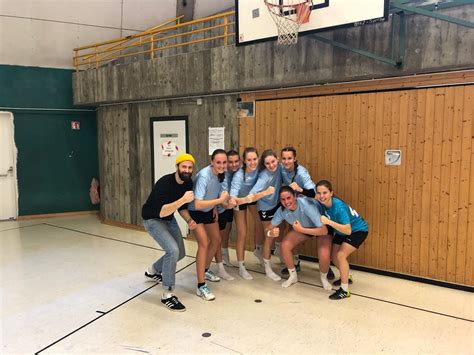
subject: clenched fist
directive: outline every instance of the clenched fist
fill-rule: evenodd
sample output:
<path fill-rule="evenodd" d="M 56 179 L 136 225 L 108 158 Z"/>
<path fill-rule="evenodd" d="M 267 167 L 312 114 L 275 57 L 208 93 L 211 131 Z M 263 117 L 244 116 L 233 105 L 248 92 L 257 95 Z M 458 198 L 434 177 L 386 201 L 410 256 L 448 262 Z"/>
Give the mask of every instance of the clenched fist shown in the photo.
<path fill-rule="evenodd" d="M 194 195 L 193 191 L 186 191 L 182 197 L 182 198 L 184 202 L 184 203 L 188 203 L 193 201 L 194 199 Z"/>
<path fill-rule="evenodd" d="M 227 191 L 223 191 L 221 194 L 219 200 L 220 198 L 221 203 L 224 203 L 229 197 L 229 193 Z"/>

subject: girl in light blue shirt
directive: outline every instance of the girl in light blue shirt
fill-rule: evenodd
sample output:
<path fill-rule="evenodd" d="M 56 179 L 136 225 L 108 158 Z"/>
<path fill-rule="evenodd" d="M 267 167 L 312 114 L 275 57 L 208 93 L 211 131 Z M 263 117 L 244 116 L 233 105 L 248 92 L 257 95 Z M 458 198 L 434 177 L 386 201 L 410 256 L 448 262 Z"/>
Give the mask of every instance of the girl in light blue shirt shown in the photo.
<path fill-rule="evenodd" d="M 198 283 L 196 292 L 198 296 L 208 301 L 215 299 L 215 297 L 210 290 L 205 281 L 206 280 L 215 282 L 221 280 L 209 268 L 212 259 L 221 243 L 221 238 L 217 218 L 217 211 L 216 206 L 220 204 L 227 204 L 228 200 L 228 191 L 222 191 L 222 184 L 227 166 L 227 156 L 225 150 L 218 149 L 213 152 L 211 159 L 211 164 L 199 171 L 194 180 L 194 201 L 187 206 L 191 217 L 197 225 L 193 232 L 196 238 L 198 244 L 198 248 L 196 256 L 196 266 Z"/>
<path fill-rule="evenodd" d="M 239 275 L 246 280 L 254 279 L 247 271 L 244 264 L 245 248 L 245 243 L 247 236 L 247 211 L 249 211 L 254 220 L 254 237 L 256 245 L 261 247 L 263 240 L 263 230 L 256 207 L 256 202 L 246 203 L 243 198 L 247 196 L 257 181 L 258 177 L 258 153 L 255 147 L 246 147 L 242 155 L 243 167 L 236 172 L 232 181 L 230 192 L 230 198 L 241 202 L 235 209 L 235 217 L 237 229 L 237 236 L 236 251 L 239 268 Z M 253 253 L 258 257 L 258 246 Z"/>
<path fill-rule="evenodd" d="M 287 288 L 298 281 L 295 265 L 293 261 L 293 251 L 298 245 L 303 243 L 313 237 L 317 237 L 317 242 L 319 265 L 323 287 L 329 291 L 332 287 L 327 278 L 327 274 L 329 269 L 332 239 L 326 227 L 321 221 L 321 217 L 318 204 L 315 200 L 301 195 L 296 198 L 296 193 L 290 186 L 283 186 L 280 191 L 280 199 L 281 207 L 278 209 L 266 231 L 269 237 L 278 237 L 280 232 L 279 226 L 284 220 L 293 227 L 284 237 L 281 243 L 281 252 L 284 260 L 289 272 L 289 278 L 281 284 L 282 287 Z"/>
<path fill-rule="evenodd" d="M 242 199 L 247 203 L 251 203 L 257 201 L 257 209 L 263 229 L 267 228 L 276 211 L 279 207 L 279 190 L 281 186 L 282 179 L 281 172 L 282 168 L 274 151 L 269 148 L 263 152 L 259 165 L 259 175 L 256 183 L 250 191 L 248 196 Z M 272 269 L 270 261 L 271 253 L 271 249 L 274 239 L 265 237 L 262 254 L 266 276 L 275 281 L 281 280 L 281 277 L 275 273 Z M 236 201 L 240 204 L 242 202 Z"/>

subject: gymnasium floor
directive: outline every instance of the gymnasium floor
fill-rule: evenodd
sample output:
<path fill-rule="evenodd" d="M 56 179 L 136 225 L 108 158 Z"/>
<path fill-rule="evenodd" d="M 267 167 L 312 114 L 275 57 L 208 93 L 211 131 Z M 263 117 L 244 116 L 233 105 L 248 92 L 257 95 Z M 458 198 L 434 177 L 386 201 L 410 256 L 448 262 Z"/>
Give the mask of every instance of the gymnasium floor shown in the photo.
<path fill-rule="evenodd" d="M 101 224 L 96 215 L 15 222 L 0 222 L 1 254 L 1 353 L 109 353 L 113 354 L 164 353 L 394 353 L 474 353 L 474 299 L 472 293 L 355 271 L 351 298 L 339 301 L 328 301 L 328 293 L 321 288 L 316 263 L 305 262 L 299 275 L 300 282 L 286 290 L 264 276 L 253 255 L 248 254 L 246 263 L 255 280 L 249 281 L 240 280 L 236 268 L 229 268 L 236 280 L 209 284 L 217 299 L 212 302 L 203 301 L 195 295 L 195 242 L 186 241 L 187 256 L 179 262 L 177 274 L 177 294 L 188 310 L 183 313 L 173 313 L 160 304 L 161 287 L 143 281 L 143 272 L 162 252 L 147 233 Z"/>

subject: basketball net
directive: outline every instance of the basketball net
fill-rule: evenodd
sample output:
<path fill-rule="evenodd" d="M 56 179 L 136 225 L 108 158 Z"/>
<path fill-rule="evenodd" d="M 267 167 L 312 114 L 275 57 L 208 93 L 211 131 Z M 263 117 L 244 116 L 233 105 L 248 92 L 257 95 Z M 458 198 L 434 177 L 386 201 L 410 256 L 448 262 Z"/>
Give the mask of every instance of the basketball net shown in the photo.
<path fill-rule="evenodd" d="M 264 0 L 265 3 L 278 29 L 278 36 L 277 45 L 292 45 L 297 43 L 300 25 L 309 21 L 312 8 L 312 0 Z"/>

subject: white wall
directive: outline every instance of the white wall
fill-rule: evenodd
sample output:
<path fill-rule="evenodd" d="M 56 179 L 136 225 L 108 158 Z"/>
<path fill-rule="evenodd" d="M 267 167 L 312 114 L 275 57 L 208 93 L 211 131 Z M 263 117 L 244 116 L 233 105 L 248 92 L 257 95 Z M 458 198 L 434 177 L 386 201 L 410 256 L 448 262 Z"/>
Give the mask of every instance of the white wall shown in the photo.
<path fill-rule="evenodd" d="M 135 33 L 168 20 L 176 16 L 176 0 L 0 0 L 0 64 L 64 68 L 72 68 L 72 49 L 77 47 L 124 36 Z"/>
<path fill-rule="evenodd" d="M 129 35 L 157 25 L 171 19 L 176 16 L 176 1 L 182 0 L 0 0 L 0 64 L 62 68 L 72 68 L 72 49 L 78 47 Z M 234 0 L 195 0 L 194 18 L 204 17 L 225 10 L 234 5 Z"/>
<path fill-rule="evenodd" d="M 227 10 L 235 5 L 235 0 L 196 0 L 195 3 L 194 14 L 194 18 L 196 19 L 209 16 L 210 15 Z M 248 1 L 250 0 L 245 0 Z"/>

